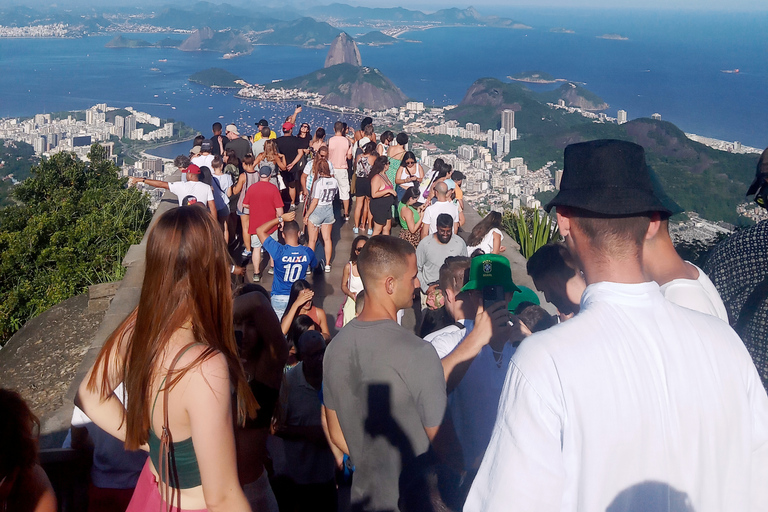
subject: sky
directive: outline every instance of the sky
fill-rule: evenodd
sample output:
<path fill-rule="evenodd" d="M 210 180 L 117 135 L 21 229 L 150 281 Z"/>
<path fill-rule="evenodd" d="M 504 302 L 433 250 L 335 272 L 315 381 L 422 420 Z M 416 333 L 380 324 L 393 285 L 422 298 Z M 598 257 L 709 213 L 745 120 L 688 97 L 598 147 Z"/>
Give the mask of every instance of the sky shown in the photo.
<path fill-rule="evenodd" d="M 516 7 L 538 8 L 555 7 L 563 8 L 608 9 L 677 10 L 714 11 L 768 11 L 768 0 L 730 0 L 726 3 L 721 0 L 537 0 L 471 0 L 467 3 L 462 3 L 443 0 L 416 0 L 412 3 L 388 4 L 373 3 L 359 0 L 329 0 L 325 1 L 307 0 L 291 2 L 268 0 L 267 4 L 321 5 L 335 2 L 366 6 L 387 6 L 391 7 L 402 6 L 407 8 L 431 11 L 447 7 L 458 7 L 463 8 L 472 5 L 485 14 L 491 14 L 498 10 L 500 15 Z M 32 8 L 43 10 L 48 6 L 55 5 L 60 7 L 88 5 L 93 6 L 103 5 L 103 0 L 56 0 L 55 2 L 34 0 L 0 0 L 0 7 L 11 5 L 25 5 Z M 118 5 L 162 6 L 168 4 L 191 5 L 195 0 L 180 2 L 172 0 L 118 0 L 110 3 Z M 250 0 L 207 0 L 216 3 L 244 4 L 254 7 L 254 2 Z"/>

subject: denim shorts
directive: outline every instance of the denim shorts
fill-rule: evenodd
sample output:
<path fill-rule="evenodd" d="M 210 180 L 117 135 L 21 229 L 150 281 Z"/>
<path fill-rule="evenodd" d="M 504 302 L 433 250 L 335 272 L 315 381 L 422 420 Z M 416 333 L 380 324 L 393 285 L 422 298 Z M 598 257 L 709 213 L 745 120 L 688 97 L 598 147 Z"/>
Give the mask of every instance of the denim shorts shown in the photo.
<path fill-rule="evenodd" d="M 289 300 L 289 295 L 277 295 L 273 294 L 271 297 L 271 304 L 274 310 L 277 315 L 278 319 L 282 319 L 288 304 Z"/>
<path fill-rule="evenodd" d="M 318 226 L 335 223 L 335 218 L 332 203 L 327 205 L 317 206 L 310 216 L 309 215 L 309 220 L 313 225 Z"/>

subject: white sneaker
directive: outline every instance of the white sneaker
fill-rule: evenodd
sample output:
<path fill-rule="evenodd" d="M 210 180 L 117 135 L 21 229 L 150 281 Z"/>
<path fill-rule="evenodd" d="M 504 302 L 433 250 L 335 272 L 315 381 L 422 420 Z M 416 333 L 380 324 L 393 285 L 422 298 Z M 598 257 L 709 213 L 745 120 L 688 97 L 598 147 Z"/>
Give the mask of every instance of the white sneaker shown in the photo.
<path fill-rule="evenodd" d="M 325 269 L 324 269 L 326 273 L 330 273 L 331 271 L 331 265 L 325 265 Z"/>

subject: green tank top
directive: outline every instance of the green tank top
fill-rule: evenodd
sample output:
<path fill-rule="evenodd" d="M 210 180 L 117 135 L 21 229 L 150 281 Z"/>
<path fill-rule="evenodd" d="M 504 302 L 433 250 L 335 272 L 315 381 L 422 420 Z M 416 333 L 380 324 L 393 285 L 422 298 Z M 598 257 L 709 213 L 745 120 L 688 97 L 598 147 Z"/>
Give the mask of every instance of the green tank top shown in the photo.
<path fill-rule="evenodd" d="M 400 213 L 405 206 L 413 212 L 414 220 L 414 224 L 419 222 L 420 216 L 418 210 L 410 206 L 400 202 L 400 206 L 398 210 L 401 228 L 408 230 L 408 226 L 406 221 L 403 217 L 401 213 Z"/>
<path fill-rule="evenodd" d="M 182 489 L 188 489 L 202 485 L 199 467 L 195 452 L 192 437 L 172 443 L 171 456 L 173 460 L 171 466 L 172 468 L 175 461 L 176 473 L 171 470 L 168 484 L 173 488 Z M 152 427 L 150 427 L 148 443 L 149 447 L 149 456 L 157 472 L 160 467 L 160 439 L 155 433 Z M 154 417 L 154 412 L 158 397 L 166 381 L 167 375 L 162 381 L 154 401 L 150 418 Z M 177 360 L 181 358 L 185 352 L 194 346 L 193 344 L 177 356 Z"/>

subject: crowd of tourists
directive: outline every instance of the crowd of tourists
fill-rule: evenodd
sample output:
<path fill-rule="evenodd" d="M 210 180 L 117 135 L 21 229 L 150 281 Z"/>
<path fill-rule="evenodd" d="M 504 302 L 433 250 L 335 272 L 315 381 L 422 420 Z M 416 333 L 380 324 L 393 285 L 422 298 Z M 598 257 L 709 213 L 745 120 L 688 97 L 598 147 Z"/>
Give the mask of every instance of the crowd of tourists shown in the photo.
<path fill-rule="evenodd" d="M 545 210 L 555 209 L 562 239 L 542 247 L 527 261 L 527 272 L 549 306 L 531 289 L 514 282 L 498 212 L 491 212 L 474 226 L 467 226 L 461 188 L 464 176 L 439 158 L 429 169 L 408 148 L 408 134 L 377 130 L 367 117 L 357 131 L 337 121 L 331 137 L 298 121 L 299 108 L 274 132 L 263 119 L 253 137 L 242 137 L 235 125 L 214 124 L 212 137 L 197 139 L 191 152 L 176 159 L 182 181 L 131 180 L 173 191 L 180 205 L 160 215 L 147 236 L 145 276 L 138 305 L 109 337 L 79 389 L 68 446 L 94 449 L 89 510 L 333 511 L 544 510 L 679 511 L 764 510 L 768 501 L 768 365 L 764 348 L 768 281 L 763 243 L 760 269 L 751 269 L 742 256 L 719 252 L 711 275 L 724 275 L 736 257 L 753 279 L 737 292 L 740 304 L 725 303 L 704 270 L 678 257 L 668 231 L 669 217 L 680 211 L 651 178 L 642 147 L 625 141 L 599 140 L 567 146 L 560 190 Z M 317 299 L 334 262 L 339 228 L 353 241 L 338 284 L 344 300 L 338 311 L 325 311 Z M 43 500 L 51 501 L 50 484 L 36 467 L 33 449 L 24 473 Z M 764 199 L 768 191 L 768 149 L 750 193 Z M 415 310 L 415 328 L 402 325 L 409 309 Z M 269 291 L 260 284 L 272 277 Z"/>

